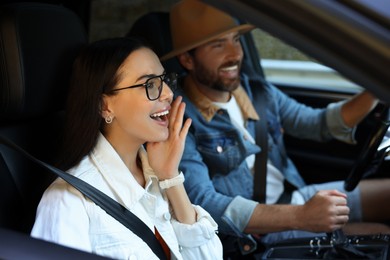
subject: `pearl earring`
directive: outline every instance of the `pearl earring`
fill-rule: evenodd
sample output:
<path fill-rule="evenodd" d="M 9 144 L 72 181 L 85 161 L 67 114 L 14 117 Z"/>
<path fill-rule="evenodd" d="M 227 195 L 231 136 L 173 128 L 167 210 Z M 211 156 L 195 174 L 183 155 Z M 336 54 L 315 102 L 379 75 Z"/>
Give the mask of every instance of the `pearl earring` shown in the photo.
<path fill-rule="evenodd" d="M 107 115 L 109 116 L 105 117 L 105 121 L 107 124 L 111 124 L 113 120 L 113 117 L 111 115 Z"/>

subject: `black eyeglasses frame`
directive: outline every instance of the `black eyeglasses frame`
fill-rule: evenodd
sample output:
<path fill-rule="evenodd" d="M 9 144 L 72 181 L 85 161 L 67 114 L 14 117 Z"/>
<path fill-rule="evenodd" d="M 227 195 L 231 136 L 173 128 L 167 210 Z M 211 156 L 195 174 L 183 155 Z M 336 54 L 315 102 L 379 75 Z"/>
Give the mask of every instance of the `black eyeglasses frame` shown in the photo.
<path fill-rule="evenodd" d="M 145 87 L 146 96 L 150 101 L 154 101 L 160 98 L 162 92 L 163 86 L 163 82 L 164 82 L 169 86 L 172 91 L 175 89 L 177 80 L 177 74 L 175 73 L 168 73 L 164 72 L 163 74 L 154 76 L 147 79 L 144 83 L 116 89 L 111 90 L 110 93 L 116 92 L 121 90 L 134 88 L 141 87 Z M 148 85 L 150 80 L 157 79 L 155 78 L 160 78 L 160 86 L 158 86 L 158 93 L 157 97 L 153 98 L 150 97 L 148 89 Z"/>

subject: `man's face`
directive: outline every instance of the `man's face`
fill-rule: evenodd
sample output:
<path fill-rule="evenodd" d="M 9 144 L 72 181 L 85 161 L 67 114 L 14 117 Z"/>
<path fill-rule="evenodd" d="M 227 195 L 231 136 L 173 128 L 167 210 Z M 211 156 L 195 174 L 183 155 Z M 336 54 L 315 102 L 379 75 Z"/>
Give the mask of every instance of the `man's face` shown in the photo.
<path fill-rule="evenodd" d="M 193 67 L 191 73 L 192 73 L 196 81 L 206 87 L 215 91 L 230 92 L 234 90 L 239 86 L 240 78 L 239 73 L 240 71 L 243 54 L 242 48 L 239 40 L 240 36 L 238 32 L 234 32 L 232 33 L 226 34 L 219 38 L 196 48 L 192 54 L 193 62 Z"/>

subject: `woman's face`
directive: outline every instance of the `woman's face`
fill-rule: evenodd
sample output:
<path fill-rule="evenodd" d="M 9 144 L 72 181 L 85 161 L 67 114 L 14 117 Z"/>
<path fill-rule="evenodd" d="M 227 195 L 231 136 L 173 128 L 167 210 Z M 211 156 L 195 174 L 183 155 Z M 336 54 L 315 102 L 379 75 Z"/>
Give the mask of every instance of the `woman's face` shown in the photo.
<path fill-rule="evenodd" d="M 145 86 L 138 87 L 120 90 L 114 95 L 104 97 L 103 117 L 107 116 L 107 112 L 114 117 L 113 122 L 105 129 L 109 139 L 124 142 L 130 141 L 140 144 L 147 142 L 157 142 L 166 140 L 168 137 L 168 114 L 173 97 L 171 89 L 163 82 L 163 86 L 161 96 L 157 99 L 153 101 L 149 100 L 146 94 Z M 149 78 L 163 74 L 164 70 L 156 54 L 147 48 L 141 48 L 131 53 L 124 62 L 119 70 L 119 82 L 113 89 L 117 89 L 145 83 Z"/>

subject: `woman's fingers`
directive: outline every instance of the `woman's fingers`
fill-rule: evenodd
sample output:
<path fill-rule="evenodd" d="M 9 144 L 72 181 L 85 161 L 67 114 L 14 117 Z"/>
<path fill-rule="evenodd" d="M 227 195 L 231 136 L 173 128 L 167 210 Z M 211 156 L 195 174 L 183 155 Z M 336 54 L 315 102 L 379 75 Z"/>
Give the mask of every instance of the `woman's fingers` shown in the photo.
<path fill-rule="evenodd" d="M 182 97 L 178 96 L 180 97 L 176 98 L 172 105 L 169 121 L 170 128 L 171 132 L 171 134 L 179 134 L 182 129 L 183 125 L 183 120 L 185 109 L 185 103 L 182 102 Z"/>
<path fill-rule="evenodd" d="M 174 123 L 176 119 L 177 115 L 177 111 L 182 99 L 181 95 L 172 102 L 170 111 L 169 116 L 169 123 L 170 125 Z"/>
<path fill-rule="evenodd" d="M 187 135 L 192 122 L 192 121 L 189 117 L 185 122 L 180 133 L 180 138 L 186 138 Z"/>

